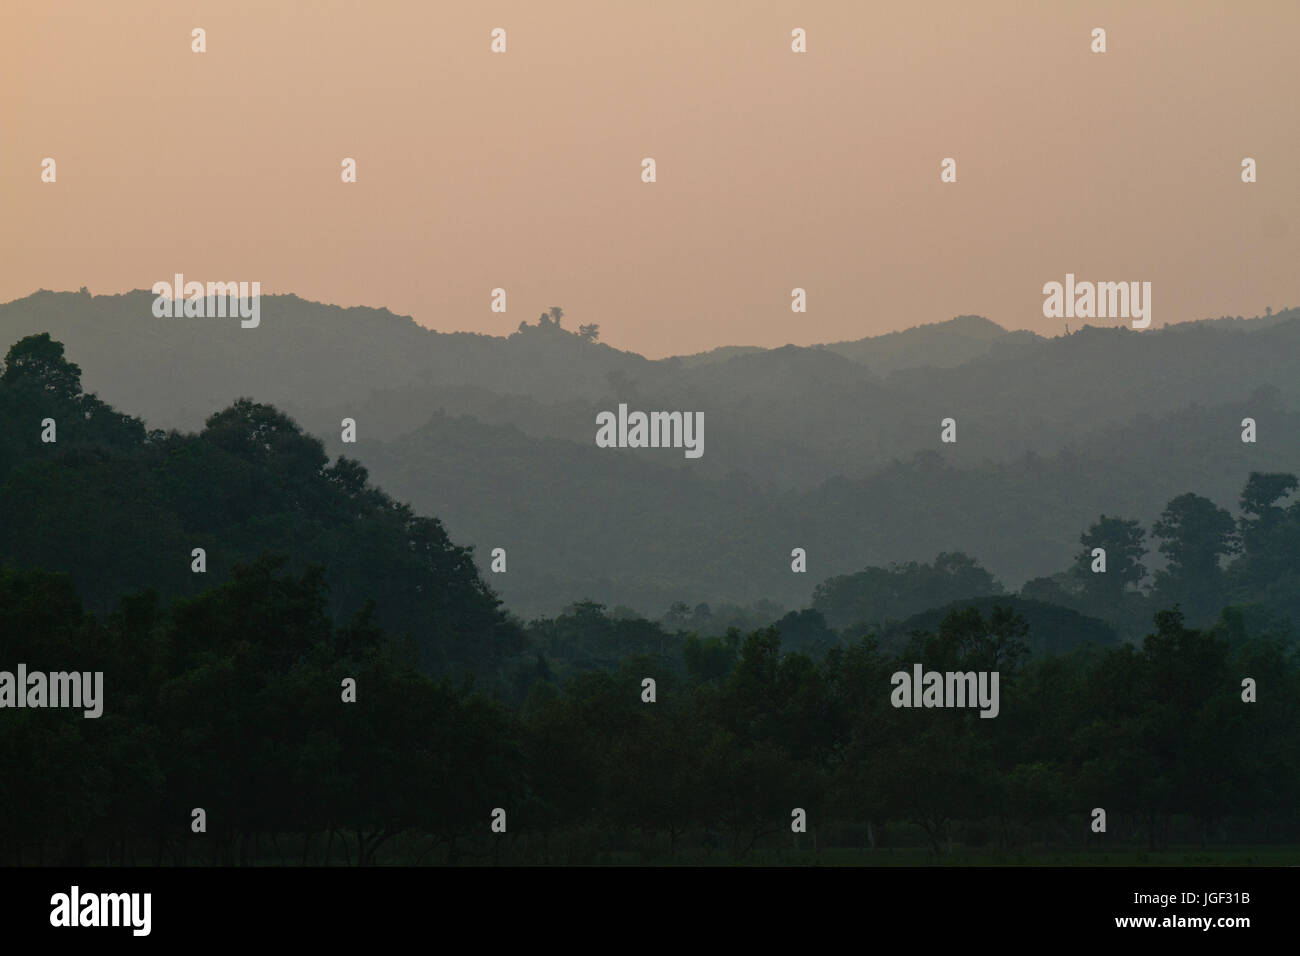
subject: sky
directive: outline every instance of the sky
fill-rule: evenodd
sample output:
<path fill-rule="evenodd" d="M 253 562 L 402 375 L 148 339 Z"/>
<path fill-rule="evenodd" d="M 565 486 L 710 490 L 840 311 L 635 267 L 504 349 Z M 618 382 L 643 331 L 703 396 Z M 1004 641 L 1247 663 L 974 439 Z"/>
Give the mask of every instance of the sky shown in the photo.
<path fill-rule="evenodd" d="M 598 322 L 605 343 L 657 357 L 737 344 L 773 347 L 854 339 L 975 313 L 1008 327 L 1059 335 L 1063 321 L 1042 316 L 1047 281 L 1151 281 L 1153 325 L 1300 305 L 1299 6 L 1292 0 L 1233 2 L 765 2 L 758 0 L 355 2 L 9 0 L 0 14 L 0 302 L 46 289 L 118 293 L 172 279 L 261 282 L 262 293 L 391 309 L 433 329 L 502 335 L 558 304 L 568 327 Z M 1241 182 L 1242 158 L 1256 159 L 1258 182 Z M 340 181 L 343 158 L 357 160 L 357 182 Z M 806 289 L 807 313 L 791 312 L 793 288 Z M 1106 29 L 1107 52 L 1091 53 L 1093 28 Z M 957 182 L 940 182 L 940 163 L 955 158 Z M 655 158 L 657 182 L 642 182 L 642 158 Z M 506 53 L 491 52 L 492 29 L 506 30 Z M 191 52 L 193 28 L 206 30 L 206 53 Z M 43 158 L 55 158 L 57 181 L 41 182 Z M 492 289 L 506 289 L 506 313 L 492 312 Z M 791 51 L 793 29 L 806 30 L 807 53 Z"/>

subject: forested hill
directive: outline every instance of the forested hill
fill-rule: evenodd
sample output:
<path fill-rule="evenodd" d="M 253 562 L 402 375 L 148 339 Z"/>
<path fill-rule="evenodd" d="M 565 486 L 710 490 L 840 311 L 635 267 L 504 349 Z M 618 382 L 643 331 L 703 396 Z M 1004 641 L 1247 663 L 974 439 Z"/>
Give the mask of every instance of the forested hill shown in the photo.
<path fill-rule="evenodd" d="M 153 430 L 82 390 L 79 369 L 47 333 L 20 339 L 7 353 L 0 379 L 0 666 L 82 672 L 103 681 L 91 711 L 29 703 L 0 720 L 0 766 L 34 769 L 0 775 L 0 864 L 319 863 L 742 861 L 790 849 L 790 807 L 806 808 L 819 830 L 809 854 L 892 862 L 950 860 L 996 848 L 1004 863 L 1040 844 L 1096 862 L 1085 811 L 1103 796 L 1116 833 L 1104 854 L 1141 845 L 1156 853 L 1199 838 L 1290 860 L 1296 836 L 1298 675 L 1293 622 L 1300 614 L 1300 507 L 1294 475 L 1253 473 L 1240 491 L 1241 520 L 1190 492 L 1171 500 L 1151 529 L 1169 563 L 1143 594 L 1145 534 L 1135 521 L 1101 519 L 1075 538 L 1076 564 L 1012 597 L 969 556 L 951 553 L 821 581 L 809 607 L 743 633 L 706 606 L 675 606 L 663 625 L 581 600 L 556 617 L 516 626 L 437 519 L 418 515 L 371 485 L 354 459 L 327 459 L 322 444 L 273 407 L 242 399 L 209 416 L 200 433 Z M 993 672 L 992 693 L 957 708 L 895 703 L 894 687 L 923 665 L 934 673 Z M 1142 642 L 1127 644 L 1091 612 L 1142 622 Z M 520 839 L 502 840 L 484 824 L 498 806 Z M 1088 548 L 1104 544 L 1114 573 L 1090 574 Z M 651 513 L 637 533 L 649 541 L 659 529 Z M 1177 604 L 1212 626 L 1192 628 Z"/>
<path fill-rule="evenodd" d="M 503 657 L 520 649 L 524 636 L 503 614 L 499 601 L 480 578 L 468 549 L 453 545 L 438 519 L 419 516 L 369 484 L 365 468 L 346 457 L 330 462 L 321 444 L 275 408 L 243 399 L 210 416 L 199 434 L 147 430 L 141 421 L 120 413 L 80 387 L 80 369 L 65 357 L 62 345 L 43 334 L 22 339 L 9 350 L 0 379 L 0 559 L 12 566 L 67 573 L 87 606 L 102 613 L 124 595 L 152 588 L 168 599 L 197 593 L 229 578 L 236 564 L 253 564 L 282 554 L 293 572 L 317 563 L 324 568 L 329 610 L 338 621 L 349 621 L 375 601 L 379 626 L 415 639 L 425 666 L 433 671 L 491 672 Z"/>
<path fill-rule="evenodd" d="M 11 337 L 50 331 L 84 369 L 86 388 L 153 427 L 201 430 L 211 413 L 244 396 L 279 409 L 320 440 L 328 453 L 360 460 L 378 486 L 423 514 L 436 514 L 454 540 L 473 547 L 482 574 L 492 548 L 507 549 L 510 571 L 489 578 L 510 608 L 525 617 L 552 615 L 583 597 L 657 616 L 676 601 L 807 606 L 815 582 L 889 562 L 928 560 L 941 551 L 965 550 L 1011 588 L 1069 566 L 1082 531 L 1103 512 L 1151 524 L 1171 500 L 1189 490 L 1231 510 L 1252 472 L 1300 472 L 1300 311 L 1190 323 L 1138 333 L 1124 328 L 1085 328 L 1054 338 L 1004 330 L 985 318 L 966 316 L 883 336 L 807 348 L 733 349 L 654 361 L 601 344 L 598 331 L 552 312 L 507 337 L 434 332 L 384 310 L 326 306 L 289 296 L 264 296 L 256 329 L 227 318 L 156 318 L 146 291 L 114 296 L 42 292 L 0 306 L 0 330 Z M 677 449 L 597 448 L 595 416 L 622 403 L 633 409 L 699 411 L 706 421 L 703 456 L 689 460 Z M 799 546 L 809 554 L 808 574 L 791 573 L 790 552 Z M 940 442 L 940 421 L 954 418 L 956 442 Z M 1242 419 L 1257 422 L 1258 441 L 1241 442 Z M 356 444 L 341 442 L 342 420 L 356 421 Z"/>
<path fill-rule="evenodd" d="M 105 296 L 43 291 L 0 306 L 0 337 L 10 344 L 25 335 L 49 331 L 83 367 L 86 388 L 155 427 L 199 429 L 211 411 L 246 395 L 283 409 L 315 434 L 337 434 L 340 416 L 356 417 L 363 438 L 387 440 L 420 426 L 438 409 L 492 424 L 512 425 L 528 436 L 592 444 L 595 413 L 626 401 L 631 408 L 700 410 L 709 418 L 709 445 L 694 471 L 722 479 L 736 471 L 780 487 L 811 489 L 831 476 L 862 478 L 934 445 L 940 418 L 959 417 L 960 441 L 944 451 L 954 463 L 969 465 L 1051 453 L 1093 434 L 1202 405 L 1247 401 L 1260 387 L 1273 387 L 1284 407 L 1300 408 L 1300 309 L 1254 319 L 1188 323 L 1138 333 L 1121 327 L 1086 327 L 1056 339 L 1005 330 L 986 319 L 968 315 L 883 336 L 806 348 L 738 349 L 652 361 L 602 344 L 598 327 L 578 335 L 573 319 L 545 317 L 505 337 L 433 331 L 383 309 L 339 308 L 291 296 L 262 296 L 257 328 L 242 328 L 238 318 L 156 318 L 150 292 Z M 665 456 L 632 451 L 632 457 L 660 460 Z"/>

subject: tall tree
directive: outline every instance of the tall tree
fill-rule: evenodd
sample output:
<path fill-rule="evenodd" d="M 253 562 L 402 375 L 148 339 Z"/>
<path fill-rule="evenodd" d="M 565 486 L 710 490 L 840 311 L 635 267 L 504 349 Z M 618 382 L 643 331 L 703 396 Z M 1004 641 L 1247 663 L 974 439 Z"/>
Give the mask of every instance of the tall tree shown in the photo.
<path fill-rule="evenodd" d="M 1297 489 L 1298 483 L 1296 476 L 1288 473 L 1268 473 L 1252 472 L 1241 495 L 1240 504 L 1243 516 L 1239 525 L 1243 547 L 1248 552 L 1258 550 L 1265 542 L 1268 536 L 1281 522 L 1286 510 L 1278 505 L 1279 501 Z"/>
<path fill-rule="evenodd" d="M 81 394 L 81 367 L 64 359 L 64 345 L 52 339 L 49 332 L 24 337 L 10 348 L 5 359 L 5 368 L 0 381 L 7 385 L 33 386 L 60 398 L 72 401 Z"/>
<path fill-rule="evenodd" d="M 1106 604 L 1118 604 L 1125 592 L 1137 587 L 1147 575 L 1147 570 L 1142 561 L 1146 554 L 1145 533 L 1138 521 L 1102 515 L 1079 537 L 1084 549 L 1076 555 L 1073 574 L 1081 584 L 1088 603 L 1103 611 Z M 1105 550 L 1105 573 L 1093 572 L 1094 552 L 1098 547 Z"/>
<path fill-rule="evenodd" d="M 1236 553 L 1239 547 L 1236 527 L 1231 515 L 1208 499 L 1193 493 L 1186 493 L 1171 500 L 1153 526 L 1153 535 L 1161 540 L 1159 550 L 1168 559 L 1168 566 L 1156 575 L 1156 591 L 1163 601 L 1182 605 L 1191 621 L 1204 623 L 1218 616 L 1224 594 L 1221 558 Z"/>

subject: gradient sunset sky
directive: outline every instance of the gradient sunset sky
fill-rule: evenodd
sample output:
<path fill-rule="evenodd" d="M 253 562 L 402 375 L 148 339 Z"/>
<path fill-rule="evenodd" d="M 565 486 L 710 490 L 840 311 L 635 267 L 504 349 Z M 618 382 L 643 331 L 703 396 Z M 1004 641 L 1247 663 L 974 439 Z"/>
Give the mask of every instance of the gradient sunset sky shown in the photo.
<path fill-rule="evenodd" d="M 0 301 L 47 289 L 118 293 L 170 279 L 261 281 L 263 291 L 346 305 L 384 306 L 437 330 L 507 334 L 552 304 L 566 309 L 566 327 L 598 321 L 604 342 L 655 357 L 735 344 L 773 346 L 853 339 L 970 313 L 1052 336 L 1064 323 L 1042 317 L 1042 285 L 1073 272 L 1080 280 L 1152 282 L 1153 325 L 1300 305 L 1300 55 L 1300 2 L 838 2 L 352 2 L 23 2 L 0 13 Z M 807 288 L 808 314 L 790 313 L 790 289 Z M 490 53 L 491 28 L 507 29 L 508 53 Z M 1107 29 L 1108 53 L 1090 53 L 1091 28 Z M 340 183 L 341 158 L 357 159 L 358 183 Z M 940 160 L 957 159 L 958 183 L 939 182 Z M 191 53 L 191 28 L 206 28 L 208 52 Z M 1258 183 L 1241 183 L 1241 160 L 1258 160 Z M 491 289 L 507 289 L 508 312 L 490 312 Z M 58 183 L 40 182 L 44 156 L 57 159 Z M 792 28 L 807 30 L 808 53 L 791 53 Z M 657 160 L 658 182 L 641 183 L 641 159 Z"/>

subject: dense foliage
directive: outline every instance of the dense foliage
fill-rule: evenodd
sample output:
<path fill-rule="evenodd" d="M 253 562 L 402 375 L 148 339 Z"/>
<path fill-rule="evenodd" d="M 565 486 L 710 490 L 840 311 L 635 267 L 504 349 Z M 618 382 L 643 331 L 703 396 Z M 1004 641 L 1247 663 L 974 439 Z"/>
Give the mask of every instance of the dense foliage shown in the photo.
<path fill-rule="evenodd" d="M 756 626 L 739 610 L 677 604 L 661 623 L 587 600 L 523 627 L 506 616 L 470 558 L 441 528 L 370 486 L 359 462 L 327 460 L 320 445 L 274 408 L 243 400 L 210 417 L 199 435 L 153 432 L 81 391 L 78 370 L 46 334 L 13 346 L 0 382 L 0 670 L 103 671 L 104 716 L 54 709 L 0 709 L 0 862 L 375 862 L 576 861 L 711 854 L 747 860 L 756 848 L 790 844 L 792 810 L 806 810 L 811 847 L 1000 846 L 1197 842 L 1296 843 L 1300 790 L 1300 662 L 1292 632 L 1300 564 L 1300 504 L 1285 501 L 1298 484 L 1291 474 L 1253 473 L 1242 494 L 1240 520 L 1198 495 L 1176 496 L 1151 530 L 1166 563 L 1144 590 L 1145 533 L 1136 521 L 1103 516 L 1081 535 L 1077 565 L 1012 596 L 965 553 L 824 580 L 811 607 Z M 989 721 L 972 709 L 900 709 L 890 705 L 891 675 L 916 663 L 938 671 L 997 670 L 1001 676 L 1001 713 Z M 1107 809 L 1108 834 L 1089 837 L 1092 808 Z M 1108 549 L 1108 577 L 1091 572 L 1093 548 Z M 1098 618 L 1145 631 L 1131 643 Z M 192 571 L 191 548 L 207 548 L 207 571 Z M 207 832 L 191 832 L 192 809 L 206 811 Z M 494 808 L 509 818 L 504 835 L 489 830 Z M 1243 679 L 1257 683 L 1258 702 L 1242 701 Z M 56 420 L 57 442 L 41 441 L 45 418 Z M 356 681 L 356 702 L 343 700 L 344 680 Z"/>

